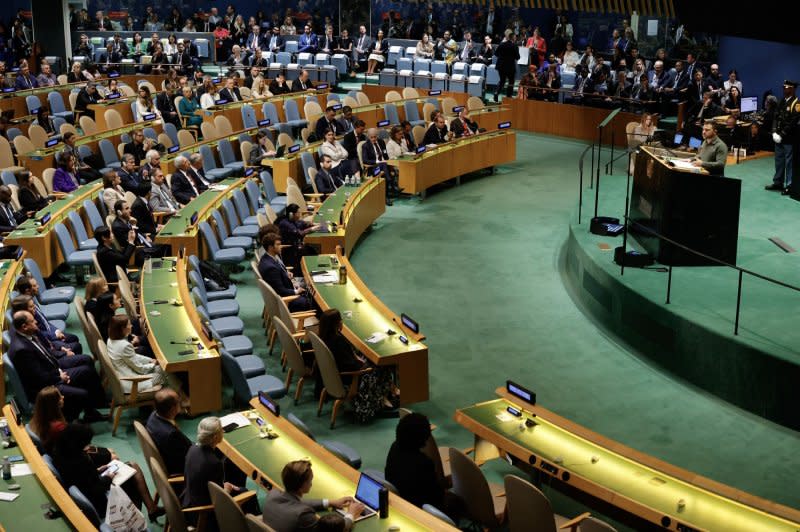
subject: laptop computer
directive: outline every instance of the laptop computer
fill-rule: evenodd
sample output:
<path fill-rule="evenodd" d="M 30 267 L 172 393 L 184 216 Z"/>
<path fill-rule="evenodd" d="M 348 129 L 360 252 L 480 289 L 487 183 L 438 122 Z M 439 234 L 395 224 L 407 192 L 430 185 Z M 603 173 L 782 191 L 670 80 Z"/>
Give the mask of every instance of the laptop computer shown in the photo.
<path fill-rule="evenodd" d="M 365 505 L 364 511 L 355 521 L 357 522 L 378 514 L 379 508 L 379 495 L 380 489 L 384 486 L 379 482 L 366 474 L 361 473 L 354 498 Z M 347 512 L 343 509 L 336 510 L 343 515 Z"/>
<path fill-rule="evenodd" d="M 285 145 L 279 145 L 276 149 L 276 153 L 274 157 L 275 158 L 281 158 L 284 154 L 286 147 Z"/>

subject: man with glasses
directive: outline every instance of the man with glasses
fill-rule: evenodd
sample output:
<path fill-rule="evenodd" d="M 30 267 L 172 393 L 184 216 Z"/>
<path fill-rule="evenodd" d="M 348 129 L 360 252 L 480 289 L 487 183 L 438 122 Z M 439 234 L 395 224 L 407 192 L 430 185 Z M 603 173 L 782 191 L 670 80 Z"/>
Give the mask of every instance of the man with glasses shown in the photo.
<path fill-rule="evenodd" d="M 133 155 L 135 161 L 135 165 L 139 166 L 144 159 L 148 150 L 155 144 L 152 139 L 146 139 L 142 130 L 135 130 L 132 134 L 132 141 L 124 145 L 123 152 L 125 154 L 129 154 Z"/>
<path fill-rule="evenodd" d="M 144 180 L 151 179 L 157 170 L 161 170 L 160 166 L 161 154 L 156 149 L 151 149 L 146 152 L 144 159 L 144 163 L 141 168 L 141 175 Z"/>
<path fill-rule="evenodd" d="M 312 33 L 310 25 L 306 24 L 304 28 L 304 33 L 298 38 L 298 53 L 308 53 L 315 54 L 318 50 L 318 39 L 316 35 Z"/>

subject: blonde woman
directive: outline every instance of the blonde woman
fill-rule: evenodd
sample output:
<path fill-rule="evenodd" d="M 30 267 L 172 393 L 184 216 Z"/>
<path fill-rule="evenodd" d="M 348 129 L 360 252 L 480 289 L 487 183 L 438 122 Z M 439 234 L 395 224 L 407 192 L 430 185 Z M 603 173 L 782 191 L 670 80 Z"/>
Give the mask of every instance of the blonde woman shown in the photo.
<path fill-rule="evenodd" d="M 138 117 L 137 121 L 140 122 L 144 121 L 144 116 L 150 114 L 155 114 L 158 119 L 162 118 L 160 112 L 155 105 L 149 89 L 146 85 L 142 85 L 138 91 L 138 96 L 136 102 L 136 108 Z"/>
<path fill-rule="evenodd" d="M 429 59 L 433 59 L 434 53 L 434 45 L 430 42 L 430 38 L 428 34 L 423 34 L 421 40 L 416 44 L 415 58 Z"/>
<path fill-rule="evenodd" d="M 218 98 L 218 91 L 216 85 L 213 81 L 209 79 L 204 81 L 203 85 L 204 89 L 203 93 L 200 99 L 200 104 L 203 109 L 207 109 L 215 105 Z"/>
<path fill-rule="evenodd" d="M 269 84 L 265 78 L 259 75 L 254 81 L 252 87 L 251 92 L 252 98 L 268 98 L 274 95 L 269 91 Z"/>

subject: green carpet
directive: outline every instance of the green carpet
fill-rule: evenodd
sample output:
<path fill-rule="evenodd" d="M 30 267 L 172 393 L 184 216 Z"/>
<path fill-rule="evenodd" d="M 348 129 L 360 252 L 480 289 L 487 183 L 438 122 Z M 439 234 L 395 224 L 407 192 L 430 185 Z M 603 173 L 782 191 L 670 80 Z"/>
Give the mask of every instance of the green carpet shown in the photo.
<path fill-rule="evenodd" d="M 467 178 L 460 187 L 442 186 L 425 200 L 412 199 L 395 202 L 353 253 L 352 263 L 368 286 L 395 312 L 405 312 L 419 321 L 430 351 L 430 401 L 412 407 L 428 415 L 439 428 L 434 433 L 440 445 L 470 446 L 473 437 L 453 422 L 454 409 L 494 397 L 494 389 L 511 376 L 535 390 L 541 405 L 631 447 L 748 492 L 795 507 L 800 507 L 800 481 L 794 473 L 800 466 L 798 434 L 757 418 L 665 375 L 642 360 L 596 324 L 576 305 L 563 281 L 564 267 L 563 248 L 577 201 L 576 162 L 584 144 L 540 135 L 518 134 L 518 162 L 498 168 L 495 176 Z M 360 450 L 365 467 L 383 469 L 385 455 L 392 441 L 396 420 L 377 420 L 365 426 L 358 425 L 345 408 L 334 431 L 328 430 L 329 406 L 318 419 L 310 385 L 297 408 L 287 398 L 280 402 L 285 412 L 294 412 L 308 423 L 319 437 L 340 439 Z M 267 357 L 259 318 L 261 303 L 250 271 L 237 276 L 241 281 L 238 299 L 248 332 L 271 373 L 280 374 L 277 357 Z M 111 437 L 109 427 L 97 423 L 95 443 L 113 447 L 123 457 L 144 463 L 131 424 L 134 413 L 126 416 L 116 438 Z M 581 508 L 546 488 L 557 510 L 573 516 Z M 489 479 L 500 481 L 503 473 L 516 471 L 501 461 L 486 466 Z M 191 436 L 198 419 L 181 421 L 181 426 Z M 74 311 L 69 324 L 79 330 Z"/>

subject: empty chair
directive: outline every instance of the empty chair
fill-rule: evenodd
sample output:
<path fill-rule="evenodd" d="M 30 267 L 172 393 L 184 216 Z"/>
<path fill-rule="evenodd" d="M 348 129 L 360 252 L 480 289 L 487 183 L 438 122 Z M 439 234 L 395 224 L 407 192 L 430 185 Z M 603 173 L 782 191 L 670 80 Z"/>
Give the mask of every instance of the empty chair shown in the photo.
<path fill-rule="evenodd" d="M 453 485 L 452 492 L 463 500 L 467 515 L 471 520 L 486 528 L 497 528 L 503 525 L 506 503 L 505 498 L 495 494 L 502 494 L 502 486 L 489 484 L 477 464 L 456 448 L 450 448 L 450 459 Z M 532 521 L 527 521 L 528 531 Z"/>
<path fill-rule="evenodd" d="M 396 125 L 400 123 L 399 117 L 396 105 L 393 103 L 386 103 L 384 106 L 384 111 L 386 120 L 389 120 L 390 125 Z"/>
<path fill-rule="evenodd" d="M 228 136 L 233 134 L 233 130 L 231 124 L 229 120 L 226 116 L 222 115 L 216 115 L 214 118 L 214 125 L 217 132 L 219 136 Z"/>
<path fill-rule="evenodd" d="M 297 404 L 301 395 L 303 386 L 306 378 L 312 376 L 312 367 L 307 367 L 303 359 L 301 348 L 295 337 L 284 323 L 279 316 L 272 316 L 272 323 L 283 351 L 283 355 L 289 368 L 286 375 L 285 385 L 288 394 L 294 375 L 300 376 L 299 378 L 294 396 L 294 402 Z M 266 284 L 265 281 L 258 279 L 259 286 L 263 292 L 262 284 Z M 261 294 L 267 304 L 269 295 Z M 271 309 L 274 313 L 278 309 Z"/>
<path fill-rule="evenodd" d="M 419 98 L 419 93 L 416 88 L 409 87 L 405 87 L 402 92 L 402 97 L 405 99 L 415 98 Z"/>
<path fill-rule="evenodd" d="M 98 144 L 99 144 L 100 151 L 104 161 L 104 165 L 109 168 L 117 169 L 121 167 L 121 163 L 116 150 L 111 142 L 107 139 L 101 139 Z"/>
<path fill-rule="evenodd" d="M 234 398 L 241 404 L 246 405 L 253 397 L 257 396 L 259 391 L 265 391 L 272 399 L 279 399 L 285 395 L 286 391 L 280 379 L 271 375 L 265 374 L 247 378 L 233 356 L 222 348 L 220 351 L 223 369 L 232 385 L 234 393 Z"/>
<path fill-rule="evenodd" d="M 400 93 L 396 91 L 392 90 L 389 90 L 385 95 L 385 102 L 392 102 L 403 99 Z"/>
<path fill-rule="evenodd" d="M 206 309 L 207 314 L 214 319 L 229 316 L 236 316 L 239 311 L 239 304 L 235 299 L 231 298 L 227 299 L 209 300 L 204 283 L 197 283 L 192 290 L 197 292 L 201 303 Z"/>
<path fill-rule="evenodd" d="M 192 297 L 197 307 L 198 313 L 204 321 L 211 335 L 211 339 L 216 342 L 217 345 L 236 358 L 239 365 L 245 376 L 250 377 L 264 374 L 266 371 L 263 361 L 258 357 L 253 354 L 254 346 L 251 340 L 246 336 L 239 334 L 231 334 L 224 336 L 213 325 L 232 317 L 211 319 L 201 301 L 199 293 L 195 288 L 192 292 Z"/>
<path fill-rule="evenodd" d="M 223 248 L 240 248 L 246 251 L 253 246 L 253 240 L 251 237 L 243 236 L 231 236 L 227 228 L 220 210 L 215 209 L 211 211 L 211 215 L 216 227 L 220 242 Z"/>
<path fill-rule="evenodd" d="M 300 117 L 296 101 L 291 99 L 284 100 L 284 113 L 286 117 L 286 123 L 291 126 L 299 128 L 304 127 L 308 124 L 307 120 Z"/>
<path fill-rule="evenodd" d="M 181 148 L 185 148 L 195 143 L 196 139 L 190 130 L 186 129 L 182 129 L 177 132 L 177 137 L 178 141 L 177 143 Z M 171 125 L 169 122 L 167 125 Z"/>
<path fill-rule="evenodd" d="M 13 140 L 14 148 L 18 154 L 27 154 L 33 151 L 37 148 L 31 140 L 27 136 L 21 135 L 17 135 Z"/>
<path fill-rule="evenodd" d="M 245 162 L 237 160 L 233 149 L 231 143 L 228 139 L 221 139 L 218 143 L 217 148 L 223 168 L 232 170 L 235 174 L 239 175 L 243 174 Z"/>
<path fill-rule="evenodd" d="M 232 283 L 226 288 L 221 288 L 214 290 L 212 290 L 204 283 L 206 290 L 207 299 L 210 301 L 214 301 L 220 299 L 235 299 L 237 293 L 237 289 L 236 285 Z M 200 259 L 195 255 L 190 255 L 188 261 L 191 269 L 190 273 L 195 272 L 202 278 L 202 272 L 200 264 Z"/>
<path fill-rule="evenodd" d="M 253 108 L 250 104 L 244 104 L 241 108 L 241 112 L 243 123 L 244 128 L 249 129 L 258 127 L 258 123 L 255 112 Z"/>
<path fill-rule="evenodd" d="M 340 459 L 355 469 L 360 469 L 362 462 L 361 457 L 357 451 L 351 447 L 341 442 L 329 440 L 318 440 L 304 422 L 292 413 L 288 413 L 287 420 L 291 423 L 308 437 L 320 445 Z"/>
<path fill-rule="evenodd" d="M 248 203 L 251 211 L 257 214 L 261 205 L 263 205 L 263 199 L 256 181 L 249 178 L 245 184 L 245 190 Z"/>
<path fill-rule="evenodd" d="M 41 149 L 45 148 L 46 143 L 49 139 L 47 132 L 39 125 L 34 123 L 29 126 L 28 132 L 28 136 L 36 149 Z"/>
<path fill-rule="evenodd" d="M 358 91 L 356 94 L 356 98 L 361 106 L 365 106 L 370 104 L 371 103 L 369 98 L 364 92 Z"/>
<path fill-rule="evenodd" d="M 83 250 L 96 250 L 98 244 L 96 240 L 88 235 L 82 219 L 78 213 L 73 210 L 68 213 L 68 217 L 71 225 L 73 233 L 78 244 L 78 249 Z"/>
<path fill-rule="evenodd" d="M 66 109 L 62 96 L 58 91 L 52 91 L 48 93 L 48 101 L 50 108 L 51 115 L 55 117 L 59 117 L 69 120 L 71 120 L 74 114 Z"/>
<path fill-rule="evenodd" d="M 215 262 L 223 264 L 237 264 L 245 259 L 245 250 L 239 247 L 235 248 L 222 249 L 211 227 L 205 220 L 199 223 L 199 228 L 207 247 L 211 259 Z"/>
<path fill-rule="evenodd" d="M 25 99 L 27 108 L 28 110 L 28 114 L 35 115 L 37 111 L 42 105 L 37 95 L 28 95 Z"/>
<path fill-rule="evenodd" d="M 259 229 L 257 223 L 255 225 L 251 224 L 247 225 L 240 223 L 235 207 L 231 199 L 226 199 L 221 203 L 230 227 L 231 233 L 235 236 L 242 236 L 252 239 L 256 237 Z"/>
<path fill-rule="evenodd" d="M 277 214 L 281 214 L 285 210 L 286 204 L 286 196 L 280 196 L 275 189 L 271 173 L 265 170 L 260 173 L 261 184 L 268 204 Z"/>
<path fill-rule="evenodd" d="M 238 215 L 242 225 L 258 225 L 257 216 L 250 213 L 250 205 L 244 192 L 240 188 L 233 191 L 232 197 Z"/>
<path fill-rule="evenodd" d="M 55 225 L 54 229 L 62 255 L 66 264 L 72 267 L 78 267 L 91 266 L 93 262 L 91 250 L 77 250 L 73 242 L 72 237 L 65 225 L 60 222 Z"/>
<path fill-rule="evenodd" d="M 88 116 L 84 115 L 80 117 L 79 122 L 80 126 L 84 133 L 84 135 L 92 135 L 97 133 L 97 126 L 95 120 Z"/>
<path fill-rule="evenodd" d="M 4 370 L 10 386 L 10 390 L 13 394 L 21 411 L 27 414 L 31 413 L 33 409 L 33 401 L 36 398 L 29 398 L 26 393 L 25 388 L 20 377 L 7 352 L 2 355 Z"/>
<path fill-rule="evenodd" d="M 104 111 L 104 116 L 106 123 L 106 129 L 115 129 L 119 128 L 123 126 L 123 122 L 122 118 L 120 114 L 117 110 L 113 109 L 108 109 Z"/>
<path fill-rule="evenodd" d="M 18 182 L 13 172 L 5 170 L 0 173 L 0 179 L 4 185 L 11 185 L 18 186 Z"/>
<path fill-rule="evenodd" d="M 467 107 L 469 111 L 484 109 L 485 105 L 483 101 L 480 97 L 474 96 L 470 96 L 467 102 Z"/>
<path fill-rule="evenodd" d="M 312 179 L 309 173 L 309 170 L 318 168 L 317 167 L 313 154 L 305 150 L 301 155 L 300 159 L 302 168 L 304 173 L 304 177 L 306 182 L 309 186 L 312 184 Z"/>
<path fill-rule="evenodd" d="M 82 205 L 87 217 L 89 222 L 89 226 L 93 233 L 95 229 L 96 229 L 105 225 L 103 218 L 98 209 L 96 204 L 90 200 L 85 200 Z"/>
<path fill-rule="evenodd" d="M 207 140 L 218 138 L 219 134 L 218 136 L 216 129 L 212 123 L 206 121 L 202 122 L 200 127 L 203 138 Z"/>
<path fill-rule="evenodd" d="M 170 122 L 164 122 L 163 127 L 164 132 L 170 139 L 173 145 L 180 145 L 180 143 L 178 135 L 178 131 L 174 124 Z"/>
<path fill-rule="evenodd" d="M 23 131 L 19 128 L 13 127 L 7 130 L 7 138 L 9 142 L 13 142 L 16 137 L 23 135 Z"/>
<path fill-rule="evenodd" d="M 216 162 L 210 147 L 204 144 L 199 147 L 199 152 L 203 158 L 203 168 L 208 178 L 214 181 L 218 181 L 231 176 L 234 172 L 234 170 L 230 168 L 221 168 L 217 167 Z"/>
<path fill-rule="evenodd" d="M 404 104 L 404 108 L 406 120 L 410 122 L 412 126 L 421 125 L 425 126 L 425 121 L 419 116 L 419 112 L 418 107 L 416 102 L 412 101 L 405 101 Z"/>

